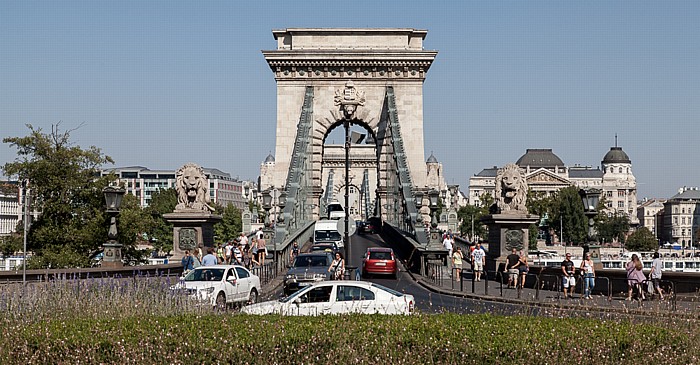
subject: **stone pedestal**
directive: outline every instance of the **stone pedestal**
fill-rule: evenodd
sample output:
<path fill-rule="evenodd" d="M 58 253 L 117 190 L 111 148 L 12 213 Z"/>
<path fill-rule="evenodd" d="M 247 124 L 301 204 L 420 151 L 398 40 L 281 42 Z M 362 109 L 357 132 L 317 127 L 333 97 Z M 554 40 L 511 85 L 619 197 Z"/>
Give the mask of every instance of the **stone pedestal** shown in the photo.
<path fill-rule="evenodd" d="M 190 253 L 195 248 L 201 245 L 203 248 L 203 253 L 206 254 L 206 248 L 210 247 L 214 247 L 213 230 L 213 225 L 221 221 L 222 217 L 218 215 L 200 211 L 176 211 L 172 213 L 164 214 L 163 217 L 169 222 L 173 224 L 173 255 L 171 259 L 176 262 L 181 259 L 184 255 L 185 250 L 190 250 Z"/>
<path fill-rule="evenodd" d="M 511 252 L 514 247 L 518 252 L 522 250 L 527 256 L 529 239 L 529 226 L 539 221 L 539 216 L 523 213 L 510 213 L 508 214 L 494 214 L 486 216 L 482 219 L 482 223 L 486 224 L 489 228 L 488 243 L 489 248 L 486 260 L 486 271 L 496 271 L 501 263 L 505 263 L 507 257 Z"/>
<path fill-rule="evenodd" d="M 123 245 L 118 243 L 114 241 L 109 242 L 104 244 L 103 259 L 100 267 L 107 268 L 118 268 L 123 267 L 122 257 L 121 253 L 121 249 Z"/>

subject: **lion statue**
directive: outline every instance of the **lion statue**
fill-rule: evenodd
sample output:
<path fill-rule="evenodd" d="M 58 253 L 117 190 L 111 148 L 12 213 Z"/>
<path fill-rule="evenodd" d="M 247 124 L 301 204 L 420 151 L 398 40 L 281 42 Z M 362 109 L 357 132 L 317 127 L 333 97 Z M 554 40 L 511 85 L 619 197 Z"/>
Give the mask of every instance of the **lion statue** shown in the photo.
<path fill-rule="evenodd" d="M 202 168 L 194 163 L 187 163 L 177 170 L 176 175 L 176 190 L 178 199 L 178 203 L 175 210 L 192 210 L 212 212 L 215 210 L 207 204 L 210 200 L 209 191 L 209 184 Z"/>
<path fill-rule="evenodd" d="M 526 201 L 528 187 L 523 175 L 521 174 L 519 166 L 511 163 L 498 170 L 496 181 L 495 194 L 496 201 L 495 205 L 498 213 L 519 212 L 527 212 Z"/>

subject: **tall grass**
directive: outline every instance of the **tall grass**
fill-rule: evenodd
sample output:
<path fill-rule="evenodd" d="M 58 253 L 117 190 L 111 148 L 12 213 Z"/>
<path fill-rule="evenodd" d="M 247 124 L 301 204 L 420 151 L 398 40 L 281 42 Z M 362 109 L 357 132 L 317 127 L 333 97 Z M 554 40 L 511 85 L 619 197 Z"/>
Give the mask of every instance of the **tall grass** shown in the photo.
<path fill-rule="evenodd" d="M 644 362 L 668 364 L 700 364 L 700 328 L 695 320 L 664 318 L 651 322 L 633 317 L 624 320 L 612 319 L 570 318 L 558 312 L 537 317 L 524 315 L 513 316 L 444 314 L 403 316 L 362 315 L 301 318 L 272 316 L 256 317 L 229 312 L 218 313 L 208 306 L 197 306 L 184 296 L 172 293 L 169 289 L 175 279 L 157 277 L 133 279 L 95 279 L 52 282 L 27 286 L 25 293 L 20 286 L 0 286 L 0 364 L 102 363 L 139 364 L 239 363 L 244 364 L 511 364 L 636 364 Z"/>

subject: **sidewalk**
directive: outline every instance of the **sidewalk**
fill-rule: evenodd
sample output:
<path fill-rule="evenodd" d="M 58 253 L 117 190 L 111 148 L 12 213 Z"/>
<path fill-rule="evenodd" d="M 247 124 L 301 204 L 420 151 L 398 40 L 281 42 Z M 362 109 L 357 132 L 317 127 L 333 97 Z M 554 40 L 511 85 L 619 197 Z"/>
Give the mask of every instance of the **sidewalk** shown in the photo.
<path fill-rule="evenodd" d="M 630 301 L 626 300 L 627 292 L 621 293 L 607 293 L 607 287 L 594 289 L 592 299 L 584 299 L 581 290 L 581 285 L 577 282 L 573 298 L 565 299 L 562 292 L 555 290 L 554 278 L 545 282 L 540 283 L 535 275 L 529 275 L 526 281 L 525 288 L 507 288 L 507 275 L 503 275 L 504 279 L 503 284 L 499 281 L 492 278 L 498 274 L 491 272 L 489 280 L 485 280 L 482 274 L 482 281 L 473 281 L 473 276 L 471 270 L 464 270 L 460 279 L 453 280 L 447 267 L 441 266 L 440 270 L 427 277 L 416 274 L 410 273 L 419 284 L 430 290 L 441 294 L 493 301 L 510 303 L 553 307 L 629 313 L 633 311 L 642 314 L 667 315 L 690 315 L 696 317 L 700 308 L 700 297 L 693 293 L 678 295 L 674 299 L 672 295 L 665 295 L 663 300 L 659 300 L 658 295 L 653 298 L 642 301 L 634 300 Z"/>

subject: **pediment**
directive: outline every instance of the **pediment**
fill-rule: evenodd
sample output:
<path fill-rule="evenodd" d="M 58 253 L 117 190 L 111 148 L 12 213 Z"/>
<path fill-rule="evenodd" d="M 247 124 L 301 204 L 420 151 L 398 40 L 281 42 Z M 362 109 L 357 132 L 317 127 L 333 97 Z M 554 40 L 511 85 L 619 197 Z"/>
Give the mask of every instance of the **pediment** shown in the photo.
<path fill-rule="evenodd" d="M 571 184 L 569 180 L 558 175 L 548 170 L 544 169 L 540 169 L 533 172 L 526 176 L 526 180 L 528 185 L 569 185 Z"/>

